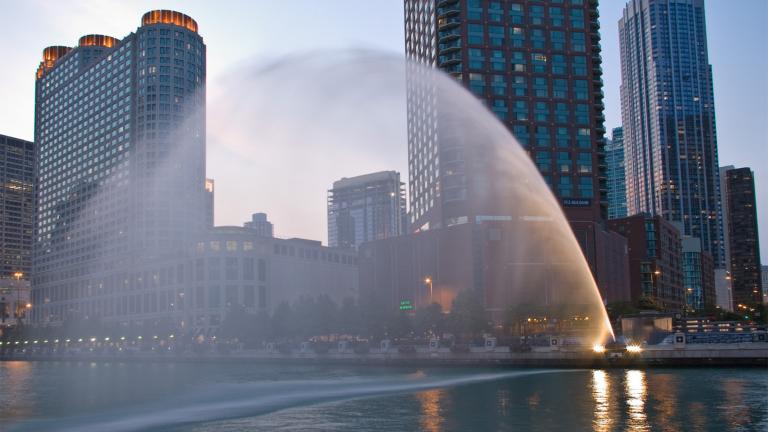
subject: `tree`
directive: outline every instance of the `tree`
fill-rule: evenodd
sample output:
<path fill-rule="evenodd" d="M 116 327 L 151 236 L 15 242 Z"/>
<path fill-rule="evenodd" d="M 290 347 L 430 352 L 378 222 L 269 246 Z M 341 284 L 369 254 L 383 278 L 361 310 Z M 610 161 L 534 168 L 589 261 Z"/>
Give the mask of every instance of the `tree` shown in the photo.
<path fill-rule="evenodd" d="M 351 335 L 359 335 L 363 333 L 362 326 L 362 321 L 359 307 L 353 298 L 347 296 L 343 301 L 339 311 L 339 315 L 337 324 L 339 333 Z"/>
<path fill-rule="evenodd" d="M 477 336 L 488 330 L 489 326 L 486 312 L 484 306 L 479 300 L 476 293 L 468 290 L 465 290 L 458 293 L 453 302 L 451 312 L 448 318 L 448 328 L 455 334 L 460 335 Z"/>
<path fill-rule="evenodd" d="M 445 318 L 440 304 L 436 303 L 433 303 L 428 306 L 418 309 L 416 312 L 414 323 L 414 328 L 418 336 L 429 338 L 429 337 L 442 335 L 444 331 L 444 322 Z"/>
<path fill-rule="evenodd" d="M 290 306 L 287 302 L 281 302 L 274 311 L 271 318 L 271 327 L 270 325 L 272 339 L 282 339 L 289 338 L 294 335 L 292 334 L 293 327 L 291 323 L 293 317 L 293 312 Z"/>

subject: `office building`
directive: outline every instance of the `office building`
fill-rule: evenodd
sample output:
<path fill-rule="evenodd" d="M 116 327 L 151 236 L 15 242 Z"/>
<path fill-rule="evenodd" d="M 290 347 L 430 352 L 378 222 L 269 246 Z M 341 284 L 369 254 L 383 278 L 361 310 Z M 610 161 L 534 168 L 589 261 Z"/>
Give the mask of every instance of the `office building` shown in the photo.
<path fill-rule="evenodd" d="M 685 306 L 688 311 L 701 311 L 710 310 L 716 305 L 715 290 L 715 275 L 712 258 L 707 252 L 702 250 L 700 239 L 693 237 L 683 236 L 682 241 L 682 257 L 681 264 L 683 276 L 683 293 L 685 297 Z"/>
<path fill-rule="evenodd" d="M 39 324 L 58 323 L 70 319 L 99 317 L 109 320 L 131 321 L 138 299 L 157 299 L 154 282 L 146 280 L 153 269 L 171 267 L 185 256 L 194 238 L 211 224 L 205 174 L 205 95 L 206 49 L 195 20 L 178 12 L 157 10 L 145 13 L 137 30 L 121 39 L 103 35 L 83 35 L 76 47 L 58 46 L 46 47 L 36 76 L 35 141 L 38 151 L 38 187 L 35 229 L 32 290 L 33 320 Z"/>
<path fill-rule="evenodd" d="M 682 224 L 683 234 L 701 239 L 705 251 L 712 255 L 716 267 L 724 269 L 725 263 L 718 185 L 719 179 L 712 72 L 708 57 L 704 1 L 700 0 L 630 0 L 626 5 L 619 25 L 622 82 L 621 87 L 623 133 L 625 154 L 627 209 L 629 215 L 644 213 L 663 216 L 668 221 Z"/>
<path fill-rule="evenodd" d="M 393 171 L 383 171 L 349 178 L 343 178 L 333 183 L 333 188 L 328 191 L 328 243 L 331 247 L 354 248 L 365 242 L 399 236 L 405 234 L 406 212 L 406 202 L 404 184 L 400 180 L 400 173 Z"/>
<path fill-rule="evenodd" d="M 358 282 L 357 258 L 355 250 L 325 247 L 318 241 L 299 239 L 281 239 L 263 235 L 256 230 L 245 227 L 216 227 L 200 238 L 184 270 L 188 272 L 187 283 L 178 283 L 168 289 L 167 299 L 172 297 L 186 299 L 186 308 L 173 310 L 177 322 L 189 322 L 195 333 L 214 334 L 229 310 L 238 304 L 251 313 L 264 312 L 270 313 L 283 302 L 292 303 L 304 296 L 316 297 L 324 294 L 340 306 L 346 298 L 357 298 Z M 144 319 L 153 319 L 161 311 L 150 310 L 142 312 Z"/>
<path fill-rule="evenodd" d="M 754 175 L 750 168 L 744 168 L 728 169 L 725 173 L 726 189 L 723 193 L 723 203 L 724 213 L 727 213 L 727 241 L 732 289 L 733 304 L 756 303 L 762 302 L 761 264 L 755 188 Z"/>
<path fill-rule="evenodd" d="M 612 129 L 612 138 L 608 143 L 606 147 L 606 158 L 608 181 L 608 219 L 614 219 L 623 218 L 627 216 L 626 194 L 626 180 L 625 161 L 623 137 L 623 129 L 620 127 Z"/>
<path fill-rule="evenodd" d="M 636 303 L 643 298 L 652 300 L 660 307 L 667 311 L 682 311 L 684 304 L 682 264 L 682 247 L 679 229 L 673 224 L 660 217 L 640 214 L 621 219 L 609 220 L 609 227 L 626 237 L 628 241 L 630 281 L 631 300 Z"/>
<path fill-rule="evenodd" d="M 252 217 L 251 221 L 245 222 L 243 227 L 253 230 L 257 234 L 261 236 L 268 237 L 273 237 L 274 235 L 273 224 L 267 220 L 267 214 L 263 213 L 254 213 Z"/>
<path fill-rule="evenodd" d="M 28 279 L 31 269 L 34 214 L 35 208 L 35 148 L 34 143 L 4 135 L 0 135 L 0 213 L 0 279 Z"/>

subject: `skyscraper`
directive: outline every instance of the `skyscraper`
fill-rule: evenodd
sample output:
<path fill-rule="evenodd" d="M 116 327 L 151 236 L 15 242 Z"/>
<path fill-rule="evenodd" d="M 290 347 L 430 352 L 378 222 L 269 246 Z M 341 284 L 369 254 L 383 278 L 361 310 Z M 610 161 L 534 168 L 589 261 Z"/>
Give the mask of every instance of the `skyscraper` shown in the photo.
<path fill-rule="evenodd" d="M 721 268 L 725 265 L 718 186 L 719 181 L 712 74 L 708 58 L 704 5 L 703 0 L 632 0 L 627 3 L 619 23 L 622 77 L 621 93 L 627 185 L 627 210 L 629 215 L 641 213 L 657 214 L 672 222 L 682 223 L 684 234 L 702 239 L 703 248 L 712 255 L 716 267 Z"/>
<path fill-rule="evenodd" d="M 594 224 L 607 216 L 607 193 L 605 177 L 602 77 L 597 1 L 519 1 L 446 0 L 442 1 L 405 0 L 406 55 L 408 59 L 437 68 L 452 75 L 486 104 L 508 128 L 531 156 L 562 205 L 576 235 L 589 258 L 594 256 L 587 246 L 595 242 Z M 471 201 L 445 172 L 440 172 L 440 179 L 429 177 L 429 170 L 411 170 L 409 187 L 413 229 L 419 229 L 425 225 L 444 226 L 447 219 L 455 217 L 446 202 L 460 200 Z M 409 163 L 414 166 L 417 159 L 425 159 L 427 167 L 451 161 L 438 161 L 440 152 L 429 152 L 436 119 L 424 105 L 435 99 L 438 118 L 440 114 L 440 95 L 429 96 L 410 91 L 408 97 L 408 115 Z M 436 142 L 442 148 L 451 143 L 438 135 Z M 422 91 L 423 86 L 413 86 Z"/>
<path fill-rule="evenodd" d="M 612 134 L 612 138 L 608 143 L 606 147 L 606 158 L 608 178 L 608 218 L 613 219 L 622 218 L 627 216 L 626 192 L 626 180 L 623 132 L 621 126 L 613 129 Z"/>
<path fill-rule="evenodd" d="M 736 311 L 735 305 L 747 303 L 762 303 L 762 292 L 761 265 L 754 176 L 750 168 L 744 168 L 730 169 L 726 171 L 726 190 L 723 194 L 724 198 L 723 207 L 727 215 L 728 247 L 729 251 L 733 304 Z"/>
<path fill-rule="evenodd" d="M 365 242 L 399 236 L 405 234 L 406 212 L 406 203 L 404 185 L 400 180 L 400 173 L 393 171 L 383 171 L 349 178 L 344 178 L 333 183 L 333 188 L 328 191 L 328 243 L 330 247 L 342 247 L 347 248 L 356 247 Z"/>
<path fill-rule="evenodd" d="M 35 179 L 35 150 L 34 143 L 0 134 L 0 325 L 8 324 L 10 319 L 24 319 L 28 311 L 32 248 L 35 199 L 34 195 Z"/>
<path fill-rule="evenodd" d="M 33 235 L 35 172 L 34 174 L 35 156 L 34 143 L 4 135 L 0 135 L 0 202 L 0 279 L 11 279 L 28 278 L 31 270 L 32 245 Z"/>
<path fill-rule="evenodd" d="M 622 291 L 607 286 L 625 277 L 610 273 L 626 266 L 611 266 L 605 251 L 625 250 L 626 242 L 603 228 L 608 206 L 606 178 L 601 56 L 597 1 L 521 1 L 447 0 L 439 1 L 405 0 L 405 56 L 414 63 L 437 68 L 452 76 L 482 101 L 512 133 L 530 156 L 559 202 L 604 296 L 610 291 Z M 459 122 L 443 96 L 422 82 L 427 78 L 422 68 L 411 66 L 406 69 L 408 74 L 407 101 L 411 230 L 420 231 L 467 223 L 478 224 L 491 215 L 504 214 L 501 196 L 483 200 L 474 185 L 497 185 L 498 173 L 505 169 L 488 162 L 478 163 L 470 159 L 483 159 L 482 152 L 472 155 L 473 149 L 446 130 L 446 126 Z M 475 285 L 483 285 L 477 275 Z"/>
<path fill-rule="evenodd" d="M 166 310 L 172 299 L 157 309 L 157 298 L 171 298 L 155 292 L 160 271 L 149 271 L 146 266 L 160 266 L 161 260 L 178 258 L 189 247 L 191 236 L 207 227 L 209 199 L 205 190 L 205 46 L 194 19 L 174 11 L 158 10 L 144 14 L 139 29 L 120 40 L 106 35 L 83 35 L 76 47 L 54 46 L 46 48 L 36 76 L 35 141 L 39 150 L 36 230 L 34 243 L 33 314 L 36 322 L 59 322 L 70 317 L 101 317 L 127 320 L 138 312 L 151 310 L 148 303 L 155 302 L 155 310 Z"/>

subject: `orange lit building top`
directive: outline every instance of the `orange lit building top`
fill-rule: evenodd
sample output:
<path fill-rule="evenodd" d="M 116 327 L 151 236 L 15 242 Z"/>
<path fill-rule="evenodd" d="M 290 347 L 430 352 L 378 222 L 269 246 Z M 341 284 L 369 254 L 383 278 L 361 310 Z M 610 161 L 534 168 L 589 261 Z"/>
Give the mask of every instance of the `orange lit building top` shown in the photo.
<path fill-rule="evenodd" d="M 98 46 L 110 48 L 115 46 L 119 41 L 119 40 L 113 37 L 104 35 L 94 34 L 82 36 L 79 40 L 78 46 L 84 47 L 85 46 Z"/>
<path fill-rule="evenodd" d="M 170 10 L 153 10 L 144 14 L 142 18 L 142 25 L 149 25 L 162 23 L 163 24 L 171 24 L 185 28 L 196 33 L 198 30 L 198 25 L 196 21 L 190 17 L 182 13 Z"/>
<path fill-rule="evenodd" d="M 72 47 L 62 46 L 49 46 L 43 50 L 43 58 L 38 68 L 36 75 L 38 79 L 42 77 L 45 71 L 53 67 L 57 59 L 62 57 L 72 50 Z"/>

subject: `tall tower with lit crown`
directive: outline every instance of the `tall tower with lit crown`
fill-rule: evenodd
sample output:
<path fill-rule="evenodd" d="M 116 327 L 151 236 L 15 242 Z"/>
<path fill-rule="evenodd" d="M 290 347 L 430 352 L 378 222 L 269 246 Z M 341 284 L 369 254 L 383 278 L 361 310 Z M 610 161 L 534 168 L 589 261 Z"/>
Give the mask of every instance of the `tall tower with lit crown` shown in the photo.
<path fill-rule="evenodd" d="M 205 189 L 205 98 L 206 48 L 195 21 L 183 13 L 157 9 L 143 15 L 140 28 L 122 39 L 101 35 L 83 35 L 76 47 L 52 46 L 45 49 L 36 75 L 35 142 L 38 147 L 38 182 L 33 265 L 33 319 L 39 323 L 53 323 L 82 318 L 128 319 L 144 310 L 152 310 L 149 304 L 159 296 L 147 291 L 155 275 L 145 271 L 145 264 L 181 256 L 192 234 L 206 228 L 207 199 Z"/>

